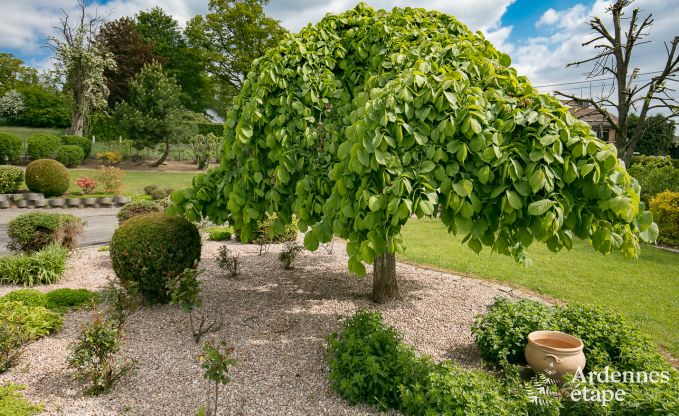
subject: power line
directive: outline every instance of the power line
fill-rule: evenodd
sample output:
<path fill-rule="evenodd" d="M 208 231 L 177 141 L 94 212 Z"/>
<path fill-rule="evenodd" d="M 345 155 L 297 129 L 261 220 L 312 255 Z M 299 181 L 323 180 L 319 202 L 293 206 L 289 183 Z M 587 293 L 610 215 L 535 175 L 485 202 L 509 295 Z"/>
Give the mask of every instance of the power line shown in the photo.
<path fill-rule="evenodd" d="M 617 78 L 611 77 L 606 78 L 595 78 L 587 80 L 560 83 L 548 84 L 534 86 L 534 88 L 539 88 L 555 86 L 568 85 L 596 82 L 603 81 L 614 80 Z M 654 71 L 652 72 L 640 73 L 636 76 L 644 75 L 657 74 L 663 71 Z"/>

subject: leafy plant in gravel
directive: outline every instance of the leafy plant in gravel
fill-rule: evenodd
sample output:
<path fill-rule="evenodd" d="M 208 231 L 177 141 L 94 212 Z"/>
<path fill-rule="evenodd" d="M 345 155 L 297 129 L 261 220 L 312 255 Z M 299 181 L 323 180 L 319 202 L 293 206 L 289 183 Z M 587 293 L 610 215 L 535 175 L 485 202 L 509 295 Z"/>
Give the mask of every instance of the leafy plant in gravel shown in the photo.
<path fill-rule="evenodd" d="M 199 270 L 194 267 L 185 269 L 182 273 L 177 274 L 169 279 L 166 284 L 167 292 L 170 297 L 170 304 L 177 304 L 184 312 L 188 313 L 189 317 L 192 334 L 195 342 L 199 343 L 201 339 L 205 334 L 219 330 L 223 323 L 214 321 L 208 323 L 204 313 L 200 313 L 197 324 L 193 316 L 194 310 L 202 305 L 202 301 L 200 298 L 200 283 L 197 278 L 204 270 Z"/>
<path fill-rule="evenodd" d="M 294 267 L 294 262 L 298 255 L 304 250 L 303 246 L 294 242 L 286 242 L 283 249 L 279 255 L 279 260 L 283 266 L 284 270 L 292 270 Z"/>
<path fill-rule="evenodd" d="M 18 191 L 24 180 L 24 171 L 20 167 L 8 165 L 0 165 L 0 193 L 15 193 Z"/>
<path fill-rule="evenodd" d="M 223 341 L 216 345 L 213 342 L 209 341 L 204 344 L 202 353 L 198 358 L 202 368 L 204 370 L 203 377 L 207 380 L 208 384 L 206 391 L 207 398 L 206 403 L 206 416 L 216 416 L 219 408 L 219 391 L 220 385 L 225 385 L 230 382 L 230 378 L 228 374 L 230 367 L 236 364 L 235 359 L 231 358 L 234 352 L 234 348 L 229 346 Z"/>
<path fill-rule="evenodd" d="M 44 248 L 39 251 L 28 254 L 19 254 L 6 256 L 0 258 L 0 283 L 18 284 L 22 284 L 26 286 L 33 286 L 37 284 L 50 284 L 55 283 L 61 279 L 65 270 L 65 265 L 68 252 L 65 248 L 55 245 L 51 245 Z"/>
<path fill-rule="evenodd" d="M 258 225 L 270 213 L 278 213 L 270 228 L 272 236 L 282 235 L 295 214 L 307 250 L 314 251 L 337 235 L 347 240 L 348 270 L 364 276 L 367 264 L 373 264 L 373 301 L 384 302 L 399 298 L 394 255 L 405 250 L 400 230 L 411 217 L 438 216 L 452 234 L 464 233 L 464 243 L 477 254 L 485 247 L 526 264 L 530 263 L 527 248 L 534 242 L 545 243 L 553 252 L 571 248 L 573 237 L 590 241 L 593 248 L 604 255 L 619 250 L 629 259 L 639 256 L 639 240 L 654 241 L 658 234 L 651 215 L 640 204 L 640 187 L 619 162 L 615 146 L 598 140 L 587 123 L 577 120 L 557 98 L 539 92 L 511 66 L 511 57 L 495 49 L 488 40 L 445 13 L 414 8 L 375 10 L 362 3 L 351 10 L 323 18 L 319 23 L 283 40 L 254 63 L 225 123 L 220 167 L 194 178 L 193 188 L 173 194 L 173 210 L 193 221 L 207 218 L 219 225 L 227 221 L 240 232 L 240 241 L 253 242 Z"/>
<path fill-rule="evenodd" d="M 208 238 L 213 241 L 227 241 L 231 239 L 232 235 L 232 229 L 229 227 L 213 227 L 208 230 Z"/>
<path fill-rule="evenodd" d="M 124 285 L 134 284 L 139 294 L 149 303 L 168 303 L 171 297 L 167 294 L 166 283 L 170 277 L 182 273 L 186 268 L 191 268 L 200 257 L 201 249 L 201 237 L 196 227 L 181 217 L 171 217 L 161 213 L 151 213 L 137 216 L 126 221 L 117 228 L 111 240 L 110 248 L 113 270 Z"/>
<path fill-rule="evenodd" d="M 231 277 L 236 277 L 239 273 L 240 258 L 239 254 L 232 254 L 228 247 L 224 245 L 220 247 L 219 252 L 217 259 L 217 265 L 223 270 L 228 271 Z"/>
<path fill-rule="evenodd" d="M 32 403 L 25 399 L 21 392 L 25 386 L 7 383 L 0 385 L 0 416 L 31 416 L 40 413 L 43 409 L 42 405 Z"/>
<path fill-rule="evenodd" d="M 61 196 L 67 191 L 70 186 L 70 174 L 67 168 L 61 163 L 55 160 L 49 159 L 38 159 L 28 164 L 25 173 L 25 178 L 26 186 L 33 192 L 43 193 L 46 197 L 57 196 Z"/>
<path fill-rule="evenodd" d="M 153 201 L 143 200 L 133 201 L 123 206 L 120 210 L 117 215 L 118 223 L 121 224 L 127 220 L 133 217 L 144 214 L 151 213 L 157 213 L 162 211 L 162 209 L 157 203 Z"/>
<path fill-rule="evenodd" d="M 28 338 L 22 327 L 20 318 L 14 315 L 0 321 L 0 373 L 4 372 L 15 364 L 21 354 L 24 344 L 27 342 Z"/>
<path fill-rule="evenodd" d="M 122 286 L 116 281 L 110 280 L 108 284 L 101 294 L 101 298 L 106 306 L 106 313 L 109 319 L 113 320 L 119 328 L 123 327 L 128 318 L 138 310 L 141 304 L 142 299 L 133 283 L 126 286 Z"/>
<path fill-rule="evenodd" d="M 49 309 L 60 312 L 64 312 L 70 310 L 89 306 L 99 301 L 99 294 L 85 289 L 80 289 L 62 288 L 49 291 L 44 295 Z"/>
<path fill-rule="evenodd" d="M 56 244 L 69 249 L 76 248 L 78 237 L 82 234 L 84 222 L 79 218 L 74 215 L 43 212 L 33 212 L 19 215 L 8 223 L 7 234 L 10 240 L 6 247 L 13 251 L 23 251 L 28 253 L 40 250 L 50 245 Z"/>
<path fill-rule="evenodd" d="M 8 293 L 0 297 L 0 302 L 20 302 L 27 306 L 37 306 L 48 307 L 48 304 L 46 294 L 37 290 L 33 289 L 19 289 Z"/>
<path fill-rule="evenodd" d="M 121 365 L 116 361 L 116 354 L 119 350 L 123 330 L 113 321 L 105 318 L 94 309 L 92 321 L 84 325 L 83 329 L 75 342 L 70 345 L 69 366 L 75 369 L 75 378 L 85 386 L 85 393 L 95 395 L 108 392 L 117 380 L 131 367 L 128 363 Z"/>

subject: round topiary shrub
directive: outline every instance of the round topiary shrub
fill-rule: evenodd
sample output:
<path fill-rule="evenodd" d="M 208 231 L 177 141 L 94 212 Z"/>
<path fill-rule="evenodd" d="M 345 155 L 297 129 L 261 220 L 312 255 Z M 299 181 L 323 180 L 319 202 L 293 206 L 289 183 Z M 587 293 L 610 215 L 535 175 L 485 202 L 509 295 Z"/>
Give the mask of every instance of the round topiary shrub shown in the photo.
<path fill-rule="evenodd" d="M 76 145 L 63 145 L 58 148 L 56 152 L 55 159 L 63 164 L 67 167 L 75 167 L 79 165 L 83 160 L 85 155 L 83 150 L 80 146 Z"/>
<path fill-rule="evenodd" d="M 7 232 L 9 239 L 7 246 L 11 251 L 22 251 L 28 253 L 38 251 L 50 245 L 55 244 L 71 249 L 77 246 L 78 239 L 83 231 L 83 223 L 80 218 L 69 214 L 63 214 L 51 212 L 43 212 L 37 211 L 19 215 L 8 223 Z"/>
<path fill-rule="evenodd" d="M 24 173 L 22 169 L 18 167 L 9 165 L 0 165 L 0 193 L 14 193 L 18 191 L 24 179 Z"/>
<path fill-rule="evenodd" d="M 114 271 L 125 286 L 135 288 L 144 299 L 150 303 L 168 303 L 170 299 L 166 292 L 165 284 L 170 277 L 194 266 L 194 262 L 200 258 L 201 250 L 201 239 L 197 228 L 182 217 L 168 216 L 162 213 L 151 213 L 134 217 L 126 221 L 115 231 L 109 248 Z"/>
<path fill-rule="evenodd" d="M 36 134 L 29 137 L 27 141 L 27 153 L 30 160 L 36 160 L 46 158 L 52 158 L 61 144 L 61 141 L 59 137 L 55 135 L 45 134 Z"/>
<path fill-rule="evenodd" d="M 21 137 L 11 134 L 0 132 L 0 164 L 9 163 L 18 163 L 23 155 L 23 140 Z"/>
<path fill-rule="evenodd" d="M 118 222 L 121 224 L 126 221 L 136 216 L 151 213 L 156 213 L 162 211 L 160 206 L 156 202 L 145 200 L 140 200 L 129 203 L 121 208 L 117 215 Z"/>
<path fill-rule="evenodd" d="M 64 194 L 68 189 L 70 185 L 70 176 L 69 172 L 63 164 L 55 160 L 47 159 L 40 159 L 32 162 L 26 167 L 25 178 L 26 184 L 30 191 L 43 193 L 46 197 L 53 196 L 58 196 Z"/>
<path fill-rule="evenodd" d="M 68 135 L 62 136 L 62 145 L 76 145 L 80 147 L 83 151 L 85 158 L 90 156 L 92 147 L 92 142 L 87 137 Z"/>

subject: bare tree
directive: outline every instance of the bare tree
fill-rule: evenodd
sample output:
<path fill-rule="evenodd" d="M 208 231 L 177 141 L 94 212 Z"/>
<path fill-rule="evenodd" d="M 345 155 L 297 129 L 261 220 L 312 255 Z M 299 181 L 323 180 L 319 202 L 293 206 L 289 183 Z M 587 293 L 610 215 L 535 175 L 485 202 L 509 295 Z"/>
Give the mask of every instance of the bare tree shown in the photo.
<path fill-rule="evenodd" d="M 65 91 L 72 97 L 72 122 L 70 132 L 75 135 L 83 135 L 86 119 L 92 110 L 106 105 L 109 92 L 104 75 L 105 70 L 115 68 L 115 62 L 110 53 L 100 48 L 96 40 L 96 36 L 103 22 L 102 18 L 88 14 L 87 9 L 89 4 L 89 0 L 77 0 L 78 11 L 75 17 L 75 24 L 71 23 L 69 14 L 62 9 L 64 16 L 60 20 L 60 25 L 55 27 L 59 36 L 49 36 L 47 45 L 54 53 L 56 61 L 56 71 L 63 81 Z"/>
<path fill-rule="evenodd" d="M 589 78 L 612 74 L 615 86 L 607 93 L 597 97 L 583 98 L 557 91 L 558 95 L 587 104 L 604 117 L 615 131 L 615 139 L 619 157 L 628 167 L 638 141 L 643 134 L 648 113 L 655 109 L 670 110 L 669 118 L 679 117 L 679 101 L 670 94 L 675 91 L 667 86 L 668 82 L 677 81 L 671 77 L 679 71 L 679 54 L 677 50 L 679 35 L 674 37 L 670 42 L 665 42 L 666 60 L 662 70 L 653 72 L 654 76 L 644 83 L 639 80 L 639 68 L 634 68 L 630 71 L 632 52 L 635 46 L 649 42 L 642 40 L 647 37 L 654 20 L 651 14 L 641 20 L 638 7 L 632 10 L 631 16 L 625 17 L 625 9 L 632 4 L 634 0 L 618 0 L 605 10 L 612 15 L 613 31 L 610 31 L 599 17 L 593 17 L 588 23 L 595 36 L 582 44 L 585 46 L 593 44 L 596 52 L 595 56 L 581 61 L 570 63 L 566 67 L 593 64 L 592 69 L 585 75 Z M 639 110 L 639 119 L 633 131 L 628 135 L 627 122 L 631 110 Z M 617 109 L 617 120 L 610 112 L 606 109 Z M 613 97 L 617 91 L 617 100 Z"/>

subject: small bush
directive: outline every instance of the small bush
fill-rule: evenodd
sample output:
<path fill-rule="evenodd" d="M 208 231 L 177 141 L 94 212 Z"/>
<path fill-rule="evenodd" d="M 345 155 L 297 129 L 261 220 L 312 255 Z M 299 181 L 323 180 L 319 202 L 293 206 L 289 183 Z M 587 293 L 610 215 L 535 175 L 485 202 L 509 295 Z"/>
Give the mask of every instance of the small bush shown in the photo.
<path fill-rule="evenodd" d="M 84 326 L 82 331 L 75 342 L 70 347 L 71 353 L 69 357 L 69 365 L 75 369 L 75 378 L 85 385 L 86 393 L 95 395 L 107 392 L 124 373 L 125 369 L 116 362 L 115 355 L 119 351 L 121 334 L 120 329 L 113 321 L 105 319 L 95 311 L 92 321 Z"/>
<path fill-rule="evenodd" d="M 140 200 L 138 201 L 134 201 L 126 205 L 121 208 L 117 215 L 118 223 L 121 224 L 131 218 L 140 215 L 150 213 L 157 213 L 162 211 L 161 207 L 156 203 L 152 201 L 144 200 Z"/>
<path fill-rule="evenodd" d="M 78 289 L 62 288 L 60 289 L 53 290 L 45 294 L 45 298 L 49 309 L 56 311 L 66 311 L 72 309 L 80 308 L 86 306 L 91 306 L 93 302 L 98 302 L 100 296 L 96 293 L 85 289 Z"/>
<path fill-rule="evenodd" d="M 92 148 L 92 144 L 91 140 L 86 137 L 76 136 L 70 135 L 62 136 L 62 144 L 67 145 L 75 145 L 80 147 L 83 151 L 84 159 L 90 156 Z"/>
<path fill-rule="evenodd" d="M 11 292 L 1 297 L 0 298 L 0 302 L 20 302 L 27 306 L 37 306 L 48 307 L 47 298 L 45 294 L 34 289 L 20 289 Z"/>
<path fill-rule="evenodd" d="M 115 194 L 119 194 L 122 190 L 122 183 L 124 172 L 120 169 L 116 167 L 112 166 L 100 166 L 97 170 L 97 176 L 103 187 L 106 193 Z"/>
<path fill-rule="evenodd" d="M 150 192 L 150 197 L 151 195 L 152 200 L 163 200 L 169 197 L 174 191 L 172 188 L 168 188 L 164 189 L 155 189 Z"/>
<path fill-rule="evenodd" d="M 49 159 L 39 159 L 32 162 L 26 167 L 25 180 L 28 189 L 34 192 L 43 193 L 46 197 L 63 195 L 67 191 L 70 186 L 70 174 L 66 167 L 58 161 Z"/>
<path fill-rule="evenodd" d="M 125 285 L 135 284 L 141 296 L 151 303 L 167 303 L 170 299 L 166 292 L 165 285 L 168 278 L 193 266 L 195 261 L 200 258 L 201 248 L 200 234 L 195 226 L 181 217 L 170 217 L 160 212 L 135 216 L 121 224 L 115 232 L 110 245 L 110 252 L 114 271 Z"/>
<path fill-rule="evenodd" d="M 23 139 L 16 135 L 0 132 L 0 164 L 11 163 L 16 163 L 20 162 L 23 155 Z"/>
<path fill-rule="evenodd" d="M 96 158 L 99 163 L 104 166 L 115 166 L 119 164 L 123 159 L 123 154 L 119 152 L 115 151 L 103 151 L 105 152 L 100 152 L 96 154 Z"/>
<path fill-rule="evenodd" d="M 300 253 L 304 250 L 303 246 L 294 242 L 286 242 L 284 248 L 279 255 L 279 260 L 283 266 L 284 270 L 290 270 L 294 268 L 293 264 L 299 253 Z"/>
<path fill-rule="evenodd" d="M 80 188 L 82 193 L 86 195 L 92 192 L 93 192 L 97 185 L 96 181 L 89 177 L 81 177 L 76 179 L 75 184 Z"/>
<path fill-rule="evenodd" d="M 232 235 L 232 229 L 229 227 L 214 227 L 208 230 L 208 238 L 213 241 L 227 241 L 231 239 Z"/>
<path fill-rule="evenodd" d="M 43 407 L 44 406 L 32 403 L 26 400 L 21 392 L 25 386 L 8 383 L 6 384 L 0 385 L 0 415 L 5 416 L 31 416 L 42 412 Z"/>
<path fill-rule="evenodd" d="M 26 286 L 32 286 L 38 284 L 52 284 L 58 282 L 61 278 L 65 270 L 65 264 L 67 256 L 67 250 L 60 246 L 52 245 L 39 251 L 27 255 L 25 254 L 11 255 L 0 258 L 0 283 L 17 284 L 22 284 Z"/>
<path fill-rule="evenodd" d="M 27 306 L 20 302 L 12 301 L 0 302 L 0 321 L 19 323 L 26 340 L 34 340 L 52 333 L 60 329 L 63 323 L 61 316 L 57 313 L 40 306 Z"/>
<path fill-rule="evenodd" d="M 141 299 L 138 292 L 135 287 L 129 288 L 123 287 L 116 281 L 109 281 L 108 285 L 102 292 L 101 298 L 106 305 L 106 313 L 108 317 L 114 321 L 119 328 L 124 325 L 128 317 L 137 311 L 141 303 Z"/>
<path fill-rule="evenodd" d="M 235 277 L 239 274 L 239 265 L 240 259 L 238 254 L 232 255 L 230 251 L 227 246 L 222 246 L 219 250 L 218 258 L 217 259 L 217 263 L 220 268 L 229 272 L 230 276 Z"/>
<path fill-rule="evenodd" d="M 1 373 L 12 367 L 16 362 L 20 356 L 24 345 L 27 341 L 27 338 L 23 330 L 19 317 L 14 316 L 13 319 L 3 319 L 0 323 L 0 373 Z M 0 397 L 0 402 L 3 400 Z"/>
<path fill-rule="evenodd" d="M 152 192 L 158 189 L 158 186 L 154 185 L 148 185 L 144 187 L 144 191 L 146 195 L 151 195 Z"/>
<path fill-rule="evenodd" d="M 30 160 L 46 159 L 50 159 L 54 157 L 56 152 L 62 142 L 59 137 L 55 135 L 45 134 L 34 134 L 27 139 L 27 153 Z"/>
<path fill-rule="evenodd" d="M 7 246 L 14 251 L 23 251 L 29 253 L 40 250 L 50 245 L 58 245 L 70 249 L 77 247 L 77 241 L 83 230 L 83 223 L 81 219 L 72 215 L 43 212 L 32 212 L 24 214 L 18 216 L 9 222 L 7 233 L 10 240 Z"/>
<path fill-rule="evenodd" d="M 657 194 L 650 200 L 650 209 L 653 214 L 654 219 L 658 226 L 660 232 L 658 240 L 663 243 L 675 246 L 679 246 L 679 192 L 674 192 L 666 191 Z"/>
<path fill-rule="evenodd" d="M 57 150 L 55 155 L 55 159 L 60 162 L 65 166 L 71 168 L 75 167 L 81 164 L 84 158 L 84 153 L 81 147 L 77 145 L 61 145 Z"/>
<path fill-rule="evenodd" d="M 230 382 L 229 371 L 230 367 L 236 364 L 235 359 L 231 358 L 235 349 L 229 346 L 223 341 L 216 345 L 213 342 L 209 341 L 204 344 L 202 354 L 198 357 L 203 371 L 203 377 L 208 381 L 207 396 L 208 400 L 205 407 L 202 408 L 204 413 L 207 407 L 207 414 L 214 415 L 218 415 L 219 403 L 218 399 L 220 384 L 225 385 Z M 214 402 L 211 401 L 214 396 Z"/>
<path fill-rule="evenodd" d="M 7 165 L 0 165 L 0 193 L 16 193 L 19 189 L 24 180 L 24 171 L 20 168 L 15 166 Z"/>
<path fill-rule="evenodd" d="M 679 192 L 679 168 L 674 167 L 670 158 L 664 157 L 646 157 L 643 162 L 634 164 L 628 169 L 628 173 L 639 181 L 641 188 L 641 199 L 648 205 L 649 201 L 657 194 L 666 191 Z"/>

